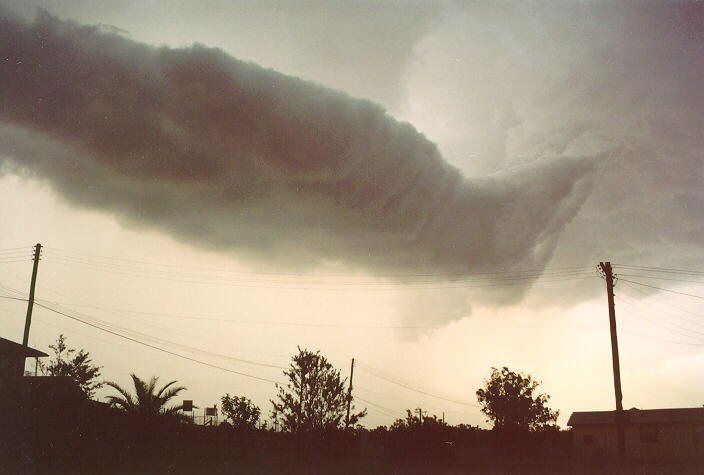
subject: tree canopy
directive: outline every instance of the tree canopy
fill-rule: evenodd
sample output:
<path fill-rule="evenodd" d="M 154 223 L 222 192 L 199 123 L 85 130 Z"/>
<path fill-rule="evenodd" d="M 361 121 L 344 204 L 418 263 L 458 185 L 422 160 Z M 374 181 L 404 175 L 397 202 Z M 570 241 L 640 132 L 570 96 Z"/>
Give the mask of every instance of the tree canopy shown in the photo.
<path fill-rule="evenodd" d="M 299 348 L 299 353 L 293 357 L 289 369 L 284 371 L 284 375 L 290 380 L 285 386 L 276 385 L 278 390 L 276 400 L 272 400 L 273 409 L 271 415 L 273 420 L 282 425 L 283 429 L 291 432 L 320 431 L 342 428 L 349 400 L 350 404 L 352 396 L 345 390 L 346 379 L 341 378 L 339 370 L 335 369 L 319 351 L 314 353 L 308 350 Z M 349 423 L 354 426 L 367 413 L 365 409 L 356 413 L 351 411 Z"/>
<path fill-rule="evenodd" d="M 223 413 L 233 427 L 241 429 L 244 428 L 255 428 L 260 416 L 260 408 L 250 401 L 250 399 L 243 396 L 230 396 L 228 392 L 226 395 L 221 397 L 221 408 Z"/>
<path fill-rule="evenodd" d="M 417 407 L 414 412 L 410 409 L 406 409 L 407 414 L 405 418 L 397 418 L 392 424 L 389 429 L 399 431 L 414 429 L 434 427 L 440 427 L 444 425 L 442 421 L 436 415 L 422 414 L 424 411 Z"/>
<path fill-rule="evenodd" d="M 494 429 L 503 430 L 535 431 L 550 426 L 555 426 L 559 411 L 550 409 L 547 405 L 550 396 L 543 394 L 538 394 L 536 390 L 540 382 L 533 380 L 531 376 L 511 371 L 505 366 L 500 370 L 492 366 L 491 378 L 484 380 L 484 386 L 477 390 L 476 394 L 481 406 L 481 410 L 493 424 Z"/>
<path fill-rule="evenodd" d="M 127 412 L 139 414 L 147 417 L 151 417 L 161 415 L 175 415 L 183 406 L 179 405 L 167 407 L 168 402 L 175 397 L 186 388 L 182 386 L 174 386 L 177 381 L 171 381 L 158 390 L 156 388 L 159 377 L 153 376 L 148 383 L 141 379 L 132 372 L 131 377 L 133 381 L 135 392 L 134 396 L 115 382 L 106 382 L 105 384 L 117 390 L 120 395 L 116 396 L 112 395 L 107 397 L 108 402 L 111 406 L 120 408 Z"/>
<path fill-rule="evenodd" d="M 104 384 L 96 380 L 100 377 L 100 367 L 93 364 L 89 353 L 81 348 L 77 353 L 75 349 L 67 346 L 65 336 L 61 333 L 54 344 L 48 346 L 54 353 L 54 357 L 47 364 L 39 363 L 42 374 L 52 376 L 67 376 L 73 379 L 78 385 L 86 397 L 92 398 L 97 390 Z"/>

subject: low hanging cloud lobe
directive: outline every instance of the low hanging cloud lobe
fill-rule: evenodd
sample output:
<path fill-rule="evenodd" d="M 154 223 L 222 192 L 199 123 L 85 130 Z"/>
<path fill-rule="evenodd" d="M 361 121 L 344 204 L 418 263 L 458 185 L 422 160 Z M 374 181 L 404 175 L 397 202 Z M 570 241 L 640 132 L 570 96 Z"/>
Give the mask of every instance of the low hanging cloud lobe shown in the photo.
<path fill-rule="evenodd" d="M 373 273 L 414 272 L 456 273 L 494 269 L 540 268 L 549 261 L 563 227 L 576 215 L 589 194 L 601 157 L 555 157 L 484 177 L 468 179 L 442 158 L 435 145 L 408 124 L 396 121 L 374 103 L 229 57 L 220 50 L 198 46 L 180 49 L 150 47 L 100 29 L 62 21 L 42 12 L 31 25 L 0 11 L 0 170 L 43 179 L 73 205 L 103 210 L 132 225 L 157 228 L 197 245 L 224 250 L 274 265 L 310 267 L 323 262 L 338 262 Z"/>

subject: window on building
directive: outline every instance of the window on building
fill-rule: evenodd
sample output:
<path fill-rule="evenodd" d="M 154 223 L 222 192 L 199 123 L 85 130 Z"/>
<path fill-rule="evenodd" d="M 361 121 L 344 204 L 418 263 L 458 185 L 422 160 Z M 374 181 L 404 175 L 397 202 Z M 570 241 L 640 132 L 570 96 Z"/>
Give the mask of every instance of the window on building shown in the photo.
<path fill-rule="evenodd" d="M 658 443 L 658 428 L 654 426 L 643 426 L 640 430 L 640 443 Z"/>
<path fill-rule="evenodd" d="M 704 424 L 699 423 L 694 425 L 694 440 L 695 442 L 704 443 Z"/>

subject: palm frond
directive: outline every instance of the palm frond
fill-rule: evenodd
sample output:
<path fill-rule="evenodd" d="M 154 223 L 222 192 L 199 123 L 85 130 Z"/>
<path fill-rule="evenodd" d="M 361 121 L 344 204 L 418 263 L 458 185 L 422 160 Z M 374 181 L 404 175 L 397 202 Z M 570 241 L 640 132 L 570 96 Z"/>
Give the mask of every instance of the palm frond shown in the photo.
<path fill-rule="evenodd" d="M 107 398 L 110 404 L 115 406 L 122 407 L 126 410 L 130 410 L 134 409 L 135 405 L 135 401 L 130 393 L 115 382 L 109 381 L 104 383 L 118 391 L 122 396 L 122 398 L 115 396 L 108 396 Z"/>
<path fill-rule="evenodd" d="M 153 376 L 148 382 L 131 373 L 131 377 L 135 388 L 135 394 L 133 395 L 116 383 L 112 382 L 106 382 L 105 384 L 117 390 L 121 396 L 112 395 L 106 397 L 110 405 L 121 408 L 127 411 L 138 412 L 145 415 L 170 414 L 174 414 L 182 408 L 182 405 L 165 408 L 166 403 L 186 388 L 182 386 L 174 386 L 178 381 L 171 381 L 156 392 L 156 388 L 159 377 Z"/>
<path fill-rule="evenodd" d="M 162 394 L 162 391 L 159 392 L 160 396 L 158 399 L 160 401 L 161 405 L 165 405 L 166 403 L 177 395 L 182 391 L 187 388 L 180 386 L 178 387 L 174 387 L 170 389 Z"/>

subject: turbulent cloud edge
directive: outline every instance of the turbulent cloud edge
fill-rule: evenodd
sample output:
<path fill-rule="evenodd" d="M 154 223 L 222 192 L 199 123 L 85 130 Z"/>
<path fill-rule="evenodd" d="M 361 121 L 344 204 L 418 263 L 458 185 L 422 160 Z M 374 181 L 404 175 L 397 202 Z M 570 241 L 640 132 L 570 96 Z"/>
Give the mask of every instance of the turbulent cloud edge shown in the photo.
<path fill-rule="evenodd" d="M 326 261 L 338 262 L 373 273 L 408 272 L 460 273 L 495 269 L 542 268 L 549 261 L 563 227 L 577 214 L 589 195 L 601 157 L 555 157 L 491 176 L 468 179 L 442 158 L 435 145 L 408 124 L 395 121 L 379 105 L 233 58 L 219 50 L 198 45 L 180 49 L 148 46 L 94 27 L 61 21 L 43 12 L 29 25 L 0 10 L 0 161 L 2 170 L 47 180 L 65 199 L 76 205 L 104 210 L 133 225 L 157 228 L 196 245 L 235 252 L 240 256 L 285 266 L 313 266 Z"/>

